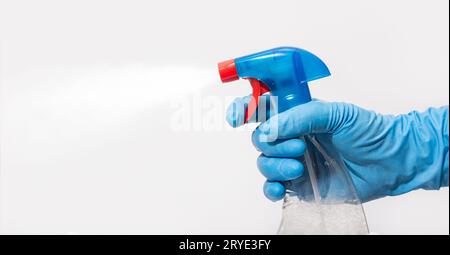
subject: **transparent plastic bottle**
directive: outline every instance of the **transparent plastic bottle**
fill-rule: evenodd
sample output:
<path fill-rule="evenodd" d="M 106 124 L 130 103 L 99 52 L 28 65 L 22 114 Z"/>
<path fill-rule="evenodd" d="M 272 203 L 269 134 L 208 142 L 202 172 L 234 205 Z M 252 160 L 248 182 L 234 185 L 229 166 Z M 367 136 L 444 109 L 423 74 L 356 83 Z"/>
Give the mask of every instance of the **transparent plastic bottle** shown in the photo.
<path fill-rule="evenodd" d="M 332 235 L 337 234 L 367 234 L 369 233 L 363 208 L 355 190 L 353 183 L 343 162 L 339 160 L 337 155 L 331 155 L 319 143 L 315 136 L 306 136 L 302 138 L 305 142 L 307 146 L 307 150 L 301 160 L 306 169 L 302 177 L 285 183 L 287 190 L 283 205 L 282 214 L 282 220 L 277 234 L 328 234 Z"/>
<path fill-rule="evenodd" d="M 363 209 L 345 165 L 340 159 L 339 155 L 332 155 L 332 151 L 327 151 L 319 142 L 326 142 L 330 135 L 307 136 L 303 137 L 308 149 L 301 159 L 306 170 L 301 178 L 286 183 L 287 193 L 284 200 L 282 221 L 278 233 L 283 234 L 368 234 L 368 229 Z M 246 111 L 245 122 L 254 117 L 257 108 L 263 112 L 257 116 L 264 116 L 265 111 L 259 107 L 259 97 L 268 91 L 276 103 L 269 104 L 279 113 L 309 102 L 312 100 L 309 89 L 308 82 L 330 76 L 329 70 L 323 61 L 313 54 L 303 49 L 291 47 L 280 47 L 221 62 L 218 67 L 221 80 L 225 83 L 231 82 L 241 78 L 249 80 L 252 88 L 252 96 Z M 275 116 L 275 112 L 269 111 Z"/>

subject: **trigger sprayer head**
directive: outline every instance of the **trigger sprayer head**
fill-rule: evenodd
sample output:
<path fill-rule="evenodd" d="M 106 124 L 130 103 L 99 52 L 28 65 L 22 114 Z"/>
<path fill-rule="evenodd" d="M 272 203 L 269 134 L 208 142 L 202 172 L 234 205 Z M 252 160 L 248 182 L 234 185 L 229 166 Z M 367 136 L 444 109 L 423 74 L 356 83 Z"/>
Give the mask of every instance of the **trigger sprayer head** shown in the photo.
<path fill-rule="evenodd" d="M 240 78 L 249 80 L 252 87 L 252 99 L 248 105 L 247 120 L 255 113 L 259 96 L 267 92 L 278 98 L 278 111 L 281 112 L 301 104 L 311 101 L 311 97 L 308 85 L 308 82 L 325 77 L 330 75 L 329 69 L 322 60 L 313 54 L 303 49 L 291 47 L 280 47 L 221 62 L 218 65 L 220 77 L 223 82 L 230 82 Z"/>

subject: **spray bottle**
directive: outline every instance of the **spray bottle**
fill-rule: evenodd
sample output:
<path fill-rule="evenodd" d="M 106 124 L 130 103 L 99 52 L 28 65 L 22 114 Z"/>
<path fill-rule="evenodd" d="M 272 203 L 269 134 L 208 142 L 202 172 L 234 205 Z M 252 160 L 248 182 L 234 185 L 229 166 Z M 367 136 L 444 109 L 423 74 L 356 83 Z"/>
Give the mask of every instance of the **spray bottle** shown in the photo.
<path fill-rule="evenodd" d="M 303 175 L 297 179 L 285 183 L 286 189 L 286 195 L 283 202 L 282 220 L 278 232 L 280 234 L 368 234 L 368 229 L 363 209 L 353 183 L 343 162 L 338 155 L 333 155 L 320 144 L 314 135 L 309 135 L 302 138 L 308 147 L 300 159 L 306 169 Z M 218 64 L 219 71 L 222 82 L 231 82 L 241 78 L 249 80 L 252 88 L 252 97 L 246 109 L 245 122 L 249 121 L 255 114 L 259 104 L 259 97 L 266 93 L 270 93 L 271 97 L 275 98 L 277 111 L 282 112 L 301 104 L 307 103 L 312 100 L 307 82 L 326 77 L 330 75 L 328 68 L 318 57 L 309 52 L 302 49 L 290 47 L 281 47 L 225 61 Z"/>

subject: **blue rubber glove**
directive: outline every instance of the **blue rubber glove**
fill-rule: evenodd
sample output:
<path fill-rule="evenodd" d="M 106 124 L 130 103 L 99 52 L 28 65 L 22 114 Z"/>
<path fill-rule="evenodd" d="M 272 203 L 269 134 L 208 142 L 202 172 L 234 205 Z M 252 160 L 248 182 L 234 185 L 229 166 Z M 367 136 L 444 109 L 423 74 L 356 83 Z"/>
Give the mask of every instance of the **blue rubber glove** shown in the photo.
<path fill-rule="evenodd" d="M 262 153 L 257 162 L 258 168 L 267 179 L 264 185 L 265 196 L 273 201 L 281 200 L 285 194 L 285 188 L 282 182 L 300 177 L 304 171 L 304 167 L 297 158 L 305 152 L 305 143 L 298 137 L 314 133 L 320 144 L 340 156 L 348 169 L 360 199 L 364 202 L 383 197 L 398 195 L 417 189 L 436 190 L 449 184 L 449 119 L 448 106 L 439 108 L 430 108 L 426 111 L 421 113 L 417 112 L 396 116 L 378 114 L 347 103 L 331 103 L 319 101 L 312 101 L 279 114 L 276 118 L 271 118 L 257 127 L 252 136 L 253 145 Z M 243 124 L 245 105 L 249 102 L 249 97 L 237 98 L 230 106 L 227 113 L 227 120 L 229 124 L 235 127 Z M 278 127 L 277 141 L 269 142 L 264 142 L 260 140 L 261 135 L 270 135 L 271 131 Z"/>

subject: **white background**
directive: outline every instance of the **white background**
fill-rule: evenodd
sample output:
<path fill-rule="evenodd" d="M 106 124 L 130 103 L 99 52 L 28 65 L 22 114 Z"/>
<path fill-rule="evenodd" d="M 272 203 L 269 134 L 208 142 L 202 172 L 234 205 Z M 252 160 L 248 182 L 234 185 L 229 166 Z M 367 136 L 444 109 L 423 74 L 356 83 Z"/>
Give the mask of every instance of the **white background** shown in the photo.
<path fill-rule="evenodd" d="M 449 104 L 448 0 L 310 1 L 195 1 L 10 1 L 0 0 L 0 234 L 11 234 L 271 234 L 276 232 L 280 218 L 281 204 L 268 202 L 262 195 L 263 177 L 258 173 L 255 162 L 258 154 L 251 145 L 249 127 L 232 131 L 222 126 L 210 126 L 201 122 L 206 116 L 223 122 L 224 107 L 231 97 L 249 93 L 249 86 L 244 82 L 221 86 L 214 66 L 218 61 L 282 45 L 298 46 L 315 53 L 326 62 L 332 73 L 332 77 L 311 83 L 312 94 L 320 99 L 351 102 L 379 112 L 395 114 Z M 371 231 L 381 234 L 449 234 L 449 192 L 445 189 L 440 191 L 416 191 L 402 196 L 377 200 L 364 205 Z M 190 130 L 178 131 L 173 124 L 174 109 L 183 101 L 193 115 L 185 126 Z M 214 96 L 223 100 L 217 103 L 203 99 Z M 186 95 L 182 100 L 174 99 L 174 95 Z"/>

